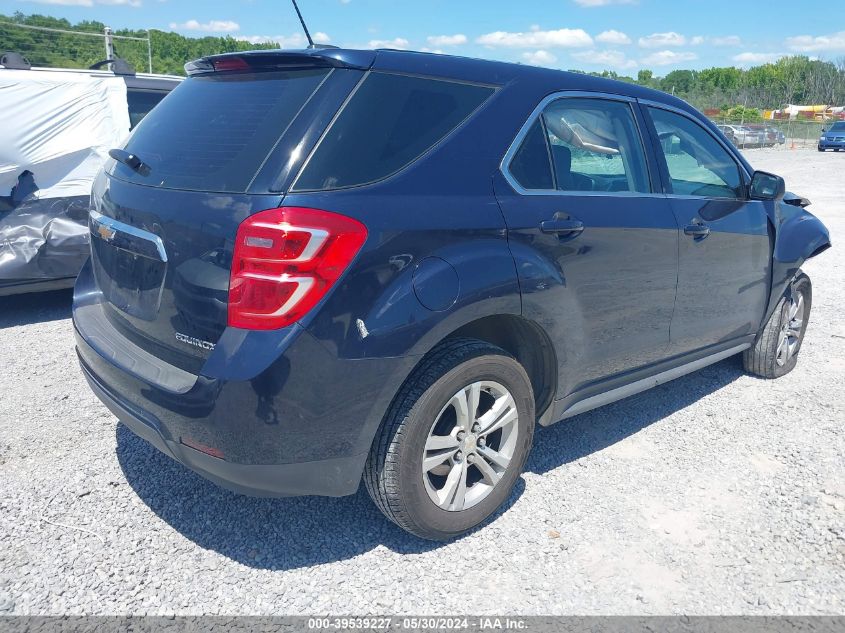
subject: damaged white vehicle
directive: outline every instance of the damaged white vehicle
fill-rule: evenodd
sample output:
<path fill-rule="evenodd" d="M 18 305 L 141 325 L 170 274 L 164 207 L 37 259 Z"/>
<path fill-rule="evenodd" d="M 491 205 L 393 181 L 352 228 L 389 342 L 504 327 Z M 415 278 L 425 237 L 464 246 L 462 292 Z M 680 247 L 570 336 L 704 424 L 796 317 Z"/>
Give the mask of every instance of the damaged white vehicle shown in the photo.
<path fill-rule="evenodd" d="M 5 122 L 0 128 L 0 296 L 72 287 L 74 280 L 89 254 L 87 218 L 89 198 L 93 179 L 112 148 L 121 147 L 132 128 L 182 80 L 175 76 L 135 74 L 122 59 L 109 62 L 114 70 L 81 70 L 34 68 L 17 53 L 4 53 L 0 59 L 0 108 Z"/>

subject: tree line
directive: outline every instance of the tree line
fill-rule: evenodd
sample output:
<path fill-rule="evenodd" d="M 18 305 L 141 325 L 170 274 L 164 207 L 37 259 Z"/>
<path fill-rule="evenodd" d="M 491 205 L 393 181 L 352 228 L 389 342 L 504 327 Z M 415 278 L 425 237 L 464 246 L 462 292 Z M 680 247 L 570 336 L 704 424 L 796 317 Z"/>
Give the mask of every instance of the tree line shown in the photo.
<path fill-rule="evenodd" d="M 716 67 L 703 70 L 674 70 L 659 78 L 652 70 L 640 70 L 635 78 L 610 71 L 591 74 L 639 84 L 672 93 L 685 99 L 701 109 L 725 109 L 738 106 L 765 109 L 778 108 L 787 103 L 845 105 L 845 56 L 834 62 L 789 55 L 776 61 L 745 69 L 733 67 Z M 13 26 L 8 23 L 103 34 L 105 24 L 95 21 L 84 21 L 72 24 L 68 20 L 35 14 L 30 15 L 17 12 L 10 16 L 0 14 L 0 50 L 16 51 L 27 57 L 33 65 L 84 69 L 105 57 L 103 39 L 92 37 L 34 30 Z M 190 38 L 171 32 L 150 30 L 153 72 L 183 75 L 185 62 L 210 54 L 279 47 L 275 42 L 252 44 L 229 36 Z M 116 39 L 115 44 L 117 54 L 128 61 L 138 72 L 148 69 L 147 42 Z M 115 35 L 146 38 L 148 31 L 117 28 Z"/>
<path fill-rule="evenodd" d="M 97 21 L 83 21 L 73 24 L 65 19 L 35 14 L 30 15 L 17 12 L 10 16 L 0 14 L 0 51 L 13 51 L 24 55 L 32 65 L 65 68 L 86 68 L 105 58 L 104 38 L 34 30 L 10 25 L 16 24 L 103 34 L 106 25 Z M 184 63 L 211 54 L 259 49 L 278 48 L 278 44 L 273 42 L 254 44 L 236 39 L 230 36 L 215 36 L 190 38 L 171 32 L 150 30 L 152 71 L 156 73 L 184 75 Z M 146 72 L 148 68 L 148 50 L 146 42 L 118 39 L 114 40 L 116 55 L 128 61 L 138 72 Z M 148 34 L 145 30 L 113 29 L 113 35 L 147 39 Z"/>
<path fill-rule="evenodd" d="M 745 69 L 733 67 L 717 67 L 701 70 L 674 70 L 661 77 L 656 77 L 651 70 L 640 70 L 636 78 L 619 75 L 610 71 L 595 74 L 655 88 L 678 95 L 701 109 L 725 109 L 734 106 L 774 109 L 787 104 L 808 104 L 845 105 L 845 57 L 830 62 L 805 56 L 785 56 L 776 61 Z"/>

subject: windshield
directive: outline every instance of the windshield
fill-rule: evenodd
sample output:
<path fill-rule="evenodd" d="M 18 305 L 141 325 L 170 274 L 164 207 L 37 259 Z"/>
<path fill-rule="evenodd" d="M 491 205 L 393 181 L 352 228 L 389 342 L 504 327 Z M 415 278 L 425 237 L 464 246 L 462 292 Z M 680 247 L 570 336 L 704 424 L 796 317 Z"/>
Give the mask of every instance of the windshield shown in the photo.
<path fill-rule="evenodd" d="M 830 131 L 845 131 L 845 121 L 841 122 L 837 122 L 832 125 L 830 129 Z"/>

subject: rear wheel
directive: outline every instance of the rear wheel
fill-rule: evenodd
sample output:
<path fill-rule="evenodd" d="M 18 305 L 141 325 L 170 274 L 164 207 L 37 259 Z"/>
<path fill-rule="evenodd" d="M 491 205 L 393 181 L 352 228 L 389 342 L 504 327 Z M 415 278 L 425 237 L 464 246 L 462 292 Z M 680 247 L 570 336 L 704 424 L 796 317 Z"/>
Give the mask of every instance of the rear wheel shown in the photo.
<path fill-rule="evenodd" d="M 791 284 L 755 341 L 754 345 L 743 353 L 743 361 L 746 371 L 765 378 L 777 378 L 790 372 L 797 363 L 797 358 L 806 331 L 812 303 L 812 287 L 809 277 L 801 272 Z"/>
<path fill-rule="evenodd" d="M 489 518 L 508 497 L 522 470 L 532 443 L 534 423 L 534 402 L 531 384 L 522 366 L 501 348 L 473 339 L 455 339 L 444 344 L 427 357 L 399 392 L 376 437 L 364 473 L 365 486 L 379 509 L 400 527 L 420 537 L 435 540 L 447 540 L 471 529 Z"/>

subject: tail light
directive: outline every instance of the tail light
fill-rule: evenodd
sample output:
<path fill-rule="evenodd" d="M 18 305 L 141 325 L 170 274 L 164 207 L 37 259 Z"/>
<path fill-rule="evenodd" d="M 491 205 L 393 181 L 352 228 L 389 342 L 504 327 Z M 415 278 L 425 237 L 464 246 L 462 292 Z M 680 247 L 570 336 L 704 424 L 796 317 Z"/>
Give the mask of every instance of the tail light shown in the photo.
<path fill-rule="evenodd" d="M 259 330 L 278 329 L 291 324 L 305 315 L 320 301 L 349 265 L 367 238 L 367 229 L 360 222 L 342 215 L 320 210 L 298 207 L 283 207 L 260 212 L 249 217 L 238 228 L 234 249 L 228 300 L 228 325 L 235 327 Z"/>

